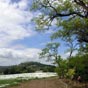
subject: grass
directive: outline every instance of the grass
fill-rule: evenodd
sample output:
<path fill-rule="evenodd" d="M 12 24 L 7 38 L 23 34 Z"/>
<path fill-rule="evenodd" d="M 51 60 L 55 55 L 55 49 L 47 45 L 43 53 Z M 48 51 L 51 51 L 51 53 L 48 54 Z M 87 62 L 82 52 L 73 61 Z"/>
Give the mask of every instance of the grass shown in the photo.
<path fill-rule="evenodd" d="M 12 86 L 17 85 L 22 82 L 27 81 L 26 79 L 16 78 L 18 79 L 12 79 L 0 80 L 0 88 L 8 88 L 8 86 Z"/>
<path fill-rule="evenodd" d="M 37 78 L 27 79 L 20 78 L 14 79 L 8 79 L 0 80 L 0 88 L 8 88 L 9 86 L 13 86 L 18 85 L 23 82 L 26 82 L 32 80 L 41 79 L 45 79 L 43 78 L 39 78 L 35 77 Z"/>
<path fill-rule="evenodd" d="M 24 78 L 18 77 L 20 78 L 12 79 L 6 79 L 0 80 L 0 88 L 9 88 L 11 86 L 19 85 L 20 83 L 25 82 L 32 80 L 37 80 L 35 79 L 39 80 L 44 79 L 49 79 L 45 77 L 43 78 L 37 78 L 39 77 L 28 79 L 29 78 Z M 54 77 L 50 77 L 48 78 L 52 78 Z"/>

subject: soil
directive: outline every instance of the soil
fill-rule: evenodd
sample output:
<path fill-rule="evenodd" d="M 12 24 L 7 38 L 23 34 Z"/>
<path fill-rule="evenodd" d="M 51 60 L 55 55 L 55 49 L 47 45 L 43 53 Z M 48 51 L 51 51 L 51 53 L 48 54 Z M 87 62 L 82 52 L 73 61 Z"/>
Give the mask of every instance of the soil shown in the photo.
<path fill-rule="evenodd" d="M 65 83 L 64 85 L 62 81 L 57 78 L 50 78 L 46 79 L 41 79 L 33 80 L 25 82 L 24 82 L 17 86 L 11 87 L 9 88 L 66 88 L 66 87 Z M 67 86 L 67 88 L 68 88 L 68 87 Z"/>
<path fill-rule="evenodd" d="M 48 78 L 46 79 L 40 79 L 32 80 L 21 83 L 17 86 L 9 87 L 12 88 L 88 88 L 88 82 L 86 86 L 84 83 L 78 83 L 75 81 L 68 80 L 66 79 L 52 78 Z"/>

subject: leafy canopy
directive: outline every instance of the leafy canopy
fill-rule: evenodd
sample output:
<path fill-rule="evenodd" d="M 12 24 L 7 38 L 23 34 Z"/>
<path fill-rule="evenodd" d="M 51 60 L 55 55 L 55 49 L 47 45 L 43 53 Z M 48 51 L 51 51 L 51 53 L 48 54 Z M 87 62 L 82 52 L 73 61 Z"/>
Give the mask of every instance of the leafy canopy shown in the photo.
<path fill-rule="evenodd" d="M 40 13 L 37 17 L 34 18 L 35 24 L 36 22 L 36 27 L 37 31 L 46 31 L 48 29 L 52 30 L 51 29 L 50 27 L 54 25 L 58 28 L 56 29 L 54 34 L 52 35 L 52 39 L 55 39 L 59 37 L 64 38 L 66 38 L 70 36 L 70 37 L 74 37 L 77 41 L 82 43 L 84 42 L 88 43 L 88 0 L 34 0 L 33 7 L 32 5 L 32 10 L 37 11 L 41 12 Z"/>
<path fill-rule="evenodd" d="M 47 58 L 49 60 L 50 59 L 51 61 L 51 59 L 55 61 L 55 63 L 56 63 L 59 56 L 58 53 L 58 48 L 60 44 L 55 42 L 50 42 L 52 43 L 48 43 L 45 47 L 46 48 L 43 48 L 41 53 L 40 54 L 40 58 Z"/>

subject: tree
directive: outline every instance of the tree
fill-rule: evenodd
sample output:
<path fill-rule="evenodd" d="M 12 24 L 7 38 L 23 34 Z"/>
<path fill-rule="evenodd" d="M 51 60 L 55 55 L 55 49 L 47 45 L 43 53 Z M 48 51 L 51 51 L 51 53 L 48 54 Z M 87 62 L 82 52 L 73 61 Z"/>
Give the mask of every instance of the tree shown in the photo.
<path fill-rule="evenodd" d="M 32 10 L 36 11 L 35 10 L 41 11 L 39 12 L 42 13 L 35 18 L 34 17 L 34 21 L 35 21 L 37 25 L 36 24 L 36 29 L 39 31 L 44 31 L 50 28 L 51 25 L 52 27 L 52 22 L 55 21 L 55 25 L 59 28 L 57 30 L 56 28 L 54 35 L 56 36 L 53 38 L 59 38 L 57 37 L 66 38 L 70 36 L 74 37 L 78 42 L 83 43 L 83 42 L 88 43 L 88 0 L 34 0 L 33 7 L 32 5 Z"/>
<path fill-rule="evenodd" d="M 32 10 L 36 11 L 36 10 L 40 12 L 40 14 L 32 20 L 36 23 L 36 30 L 41 32 L 42 31 L 52 30 L 51 26 L 52 27 L 54 26 L 57 28 L 54 28 L 54 32 L 51 36 L 51 39 L 55 39 L 60 38 L 71 45 L 70 50 L 71 48 L 70 56 L 72 55 L 72 51 L 73 52 L 75 47 L 73 45 L 75 41 L 75 44 L 79 44 L 79 47 L 77 48 L 84 49 L 84 47 L 87 53 L 88 53 L 88 24 L 88 0 L 34 0 L 33 7 L 32 5 Z M 83 63 L 83 60 L 84 56 L 81 56 L 82 60 L 79 65 L 79 60 L 77 59 L 81 57 L 77 57 L 75 57 L 78 62 L 76 65 L 75 63 L 74 65 L 75 62 L 71 64 L 74 66 L 78 65 L 77 66 L 76 73 L 78 74 L 79 72 L 83 73 L 80 75 L 84 74 L 86 75 L 85 78 L 88 76 L 84 73 L 87 73 L 86 69 L 88 65 Z M 45 51 L 49 51 L 47 47 L 45 50 Z M 85 55 L 85 59 L 86 57 L 88 55 Z M 71 41 L 68 40 L 70 39 Z"/>
<path fill-rule="evenodd" d="M 58 52 L 59 43 L 53 42 L 50 43 L 48 43 L 45 48 L 43 48 L 41 53 L 40 54 L 40 58 L 47 58 L 49 61 L 49 59 L 52 60 L 53 59 L 56 64 L 58 57 L 59 57 Z"/>
<path fill-rule="evenodd" d="M 88 69 L 87 71 L 88 67 L 88 54 L 84 54 L 86 55 L 78 55 L 70 58 L 69 61 L 69 68 L 74 69 L 75 69 L 75 74 L 76 80 L 79 75 L 82 77 L 82 80 L 87 81 L 88 81 Z"/>
<path fill-rule="evenodd" d="M 85 43 L 81 44 L 79 49 L 78 52 L 79 55 L 88 54 L 88 44 L 83 44 Z"/>
<path fill-rule="evenodd" d="M 66 75 L 68 71 L 68 64 L 67 60 L 65 60 L 60 57 L 58 57 L 57 61 L 57 65 L 56 69 L 55 69 L 60 78 L 62 78 L 66 77 Z"/>
<path fill-rule="evenodd" d="M 74 43 L 74 39 L 73 41 L 70 37 L 68 40 L 67 38 L 67 46 L 70 47 L 66 50 L 71 53 L 69 53 L 69 58 L 70 58 L 75 50 L 77 50 L 77 43 Z"/>
<path fill-rule="evenodd" d="M 67 72 L 67 68 L 68 64 L 67 66 L 67 60 L 63 60 L 59 54 L 58 55 L 58 51 L 59 43 L 51 42 L 53 43 L 48 43 L 44 49 L 42 49 L 42 52 L 40 54 L 40 58 L 46 58 L 50 60 L 52 60 L 53 59 L 56 66 L 56 69 L 55 69 L 59 76 L 59 77 L 63 77 L 61 78 L 65 77 L 65 76 Z"/>

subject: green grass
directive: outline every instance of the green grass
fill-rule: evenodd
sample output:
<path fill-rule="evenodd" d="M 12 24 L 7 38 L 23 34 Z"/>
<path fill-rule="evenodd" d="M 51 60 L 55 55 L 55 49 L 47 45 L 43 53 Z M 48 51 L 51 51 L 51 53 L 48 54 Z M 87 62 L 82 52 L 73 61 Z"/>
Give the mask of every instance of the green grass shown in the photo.
<path fill-rule="evenodd" d="M 27 79 L 18 78 L 16 79 L 8 79 L 0 80 L 0 86 L 5 85 L 7 86 L 1 87 L 0 88 L 9 88 L 9 86 L 19 85 L 20 83 L 25 82 L 32 80 L 38 79 L 40 78 Z"/>
<path fill-rule="evenodd" d="M 5 85 L 7 86 L 1 87 L 0 88 L 9 88 L 11 86 L 19 85 L 20 83 L 25 82 L 32 80 L 38 80 L 45 79 L 49 79 L 44 77 L 45 78 L 39 78 L 35 77 L 37 78 L 27 79 L 20 78 L 14 79 L 8 79 L 0 80 L 0 86 Z M 53 77 L 48 77 L 51 78 L 55 78 Z"/>
<path fill-rule="evenodd" d="M 1 88 L 7 88 L 9 86 L 18 85 L 20 83 L 25 81 L 25 79 L 18 78 L 16 79 L 12 79 L 4 80 L 0 80 L 0 86 L 5 85 L 7 86 L 4 87 L 0 87 Z"/>

